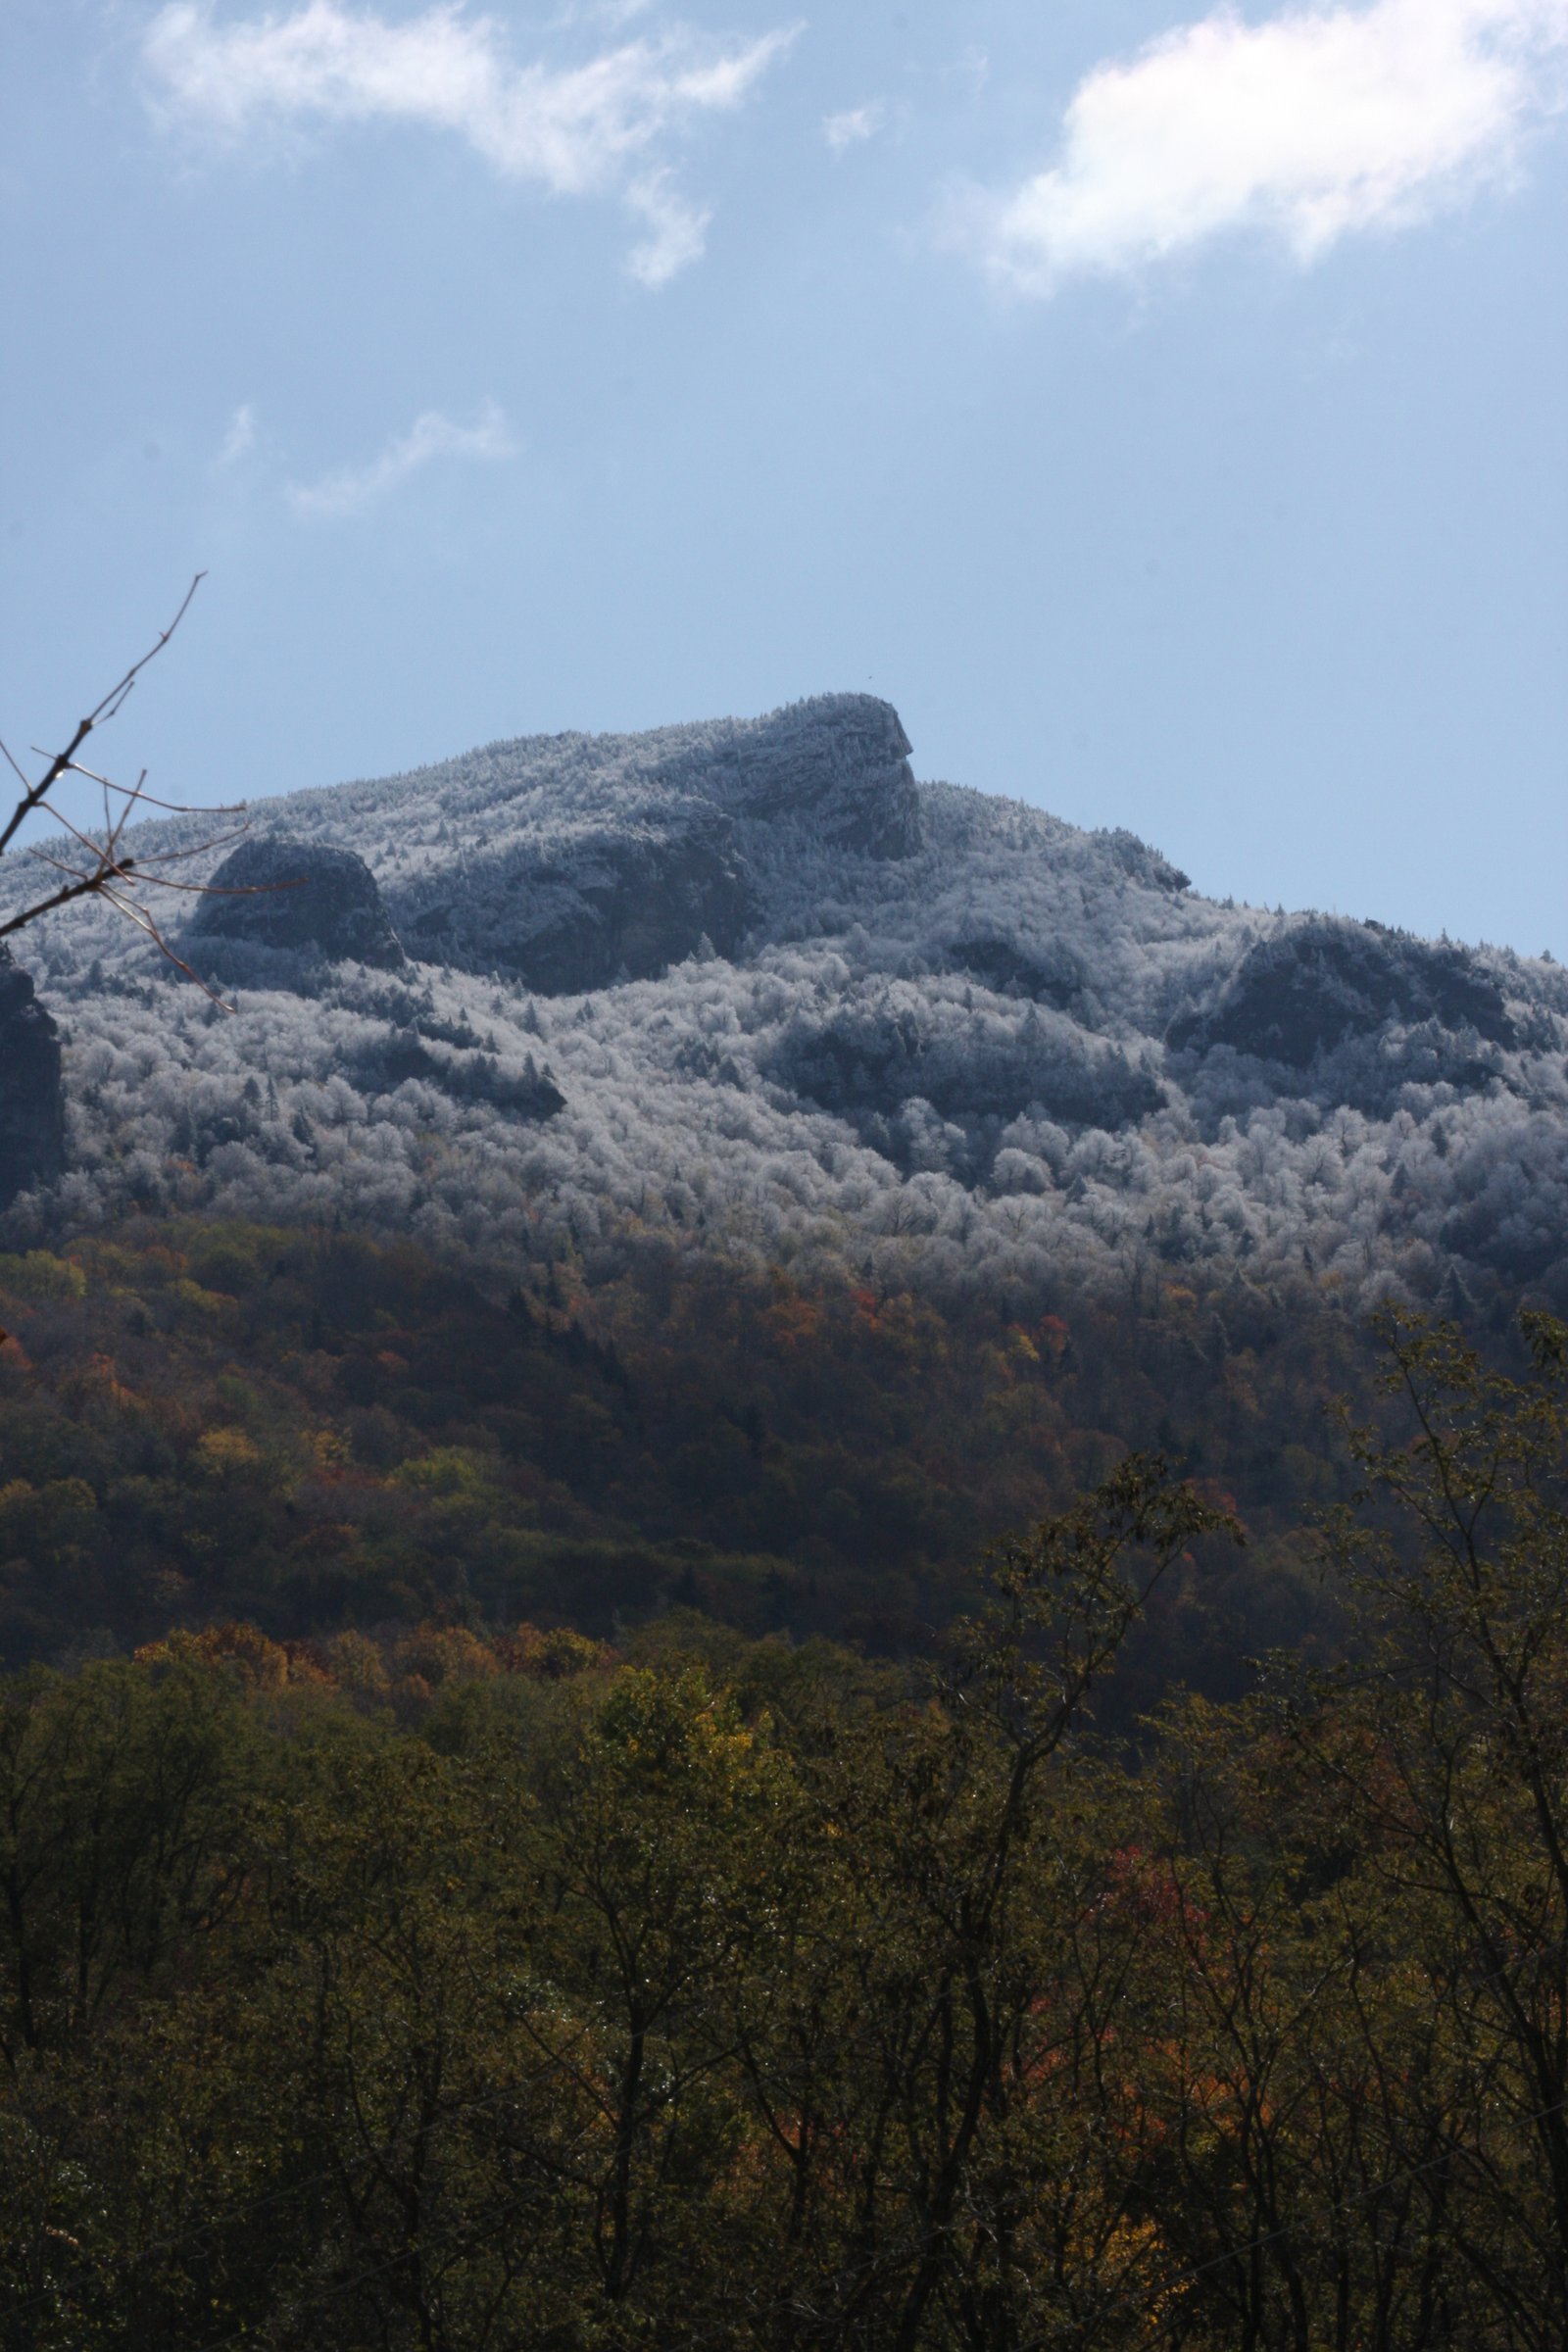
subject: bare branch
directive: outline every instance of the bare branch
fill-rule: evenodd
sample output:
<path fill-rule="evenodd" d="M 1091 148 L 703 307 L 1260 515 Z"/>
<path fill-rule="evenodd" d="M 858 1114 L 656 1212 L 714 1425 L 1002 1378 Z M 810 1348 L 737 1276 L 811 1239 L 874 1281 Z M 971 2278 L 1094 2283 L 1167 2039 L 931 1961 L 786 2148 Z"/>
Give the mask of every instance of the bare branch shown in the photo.
<path fill-rule="evenodd" d="M 115 871 L 126 872 L 134 865 L 140 885 L 188 891 L 201 896 L 236 896 L 270 895 L 281 890 L 303 887 L 303 877 L 273 883 L 250 885 L 219 885 L 209 882 L 192 884 L 172 880 L 153 871 L 156 866 L 207 856 L 248 836 L 248 828 L 238 828 L 229 834 L 220 835 L 184 851 L 152 852 L 136 859 L 106 856 L 90 836 L 69 828 L 93 853 L 98 870 L 112 876 Z M 31 845 L 27 855 L 66 873 L 80 874 L 80 870 L 39 846 Z"/>
<path fill-rule="evenodd" d="M 121 710 L 143 670 L 167 646 L 182 622 L 206 572 L 195 574 L 172 619 L 153 644 L 78 722 L 65 748 L 53 754 L 32 747 L 45 766 L 32 782 L 2 741 L 0 753 L 24 788 L 0 828 L 1 857 L 29 817 L 46 812 L 87 855 L 80 865 L 30 843 L 27 853 L 66 877 L 60 887 L 0 921 L 0 941 L 59 907 L 96 896 L 146 934 L 168 959 L 227 1012 L 233 1010 L 168 943 L 140 894 L 155 888 L 198 895 L 213 895 L 214 884 L 184 882 L 155 869 L 209 855 L 246 834 L 247 826 L 208 838 L 188 849 L 150 851 L 139 859 L 124 855 L 121 844 L 134 815 L 144 808 L 174 815 L 242 816 L 245 803 L 200 807 L 164 801 L 148 793 L 145 768 L 129 787 L 87 765 L 76 757 L 89 736 Z M 98 834 L 79 824 L 49 797 L 73 776 L 99 788 L 104 806 Z M 247 895 L 299 885 L 287 883 L 219 886 L 218 895 Z"/>
<path fill-rule="evenodd" d="M 155 644 L 131 665 L 105 697 L 79 721 L 65 751 L 53 755 L 41 779 L 27 785 L 0 831 L 0 857 L 4 854 L 24 821 L 46 804 L 49 795 L 73 765 L 76 754 L 90 733 L 118 713 L 141 672 L 171 641 L 185 615 L 206 572 L 196 573 L 170 624 L 160 633 Z"/>
<path fill-rule="evenodd" d="M 38 849 L 31 854 L 40 861 L 75 878 L 87 879 L 83 869 L 48 852 Z M 127 867 L 135 860 L 125 860 Z"/>
<path fill-rule="evenodd" d="M 235 1015 L 236 1007 L 225 1001 L 168 942 L 146 908 L 132 901 L 122 898 L 111 888 L 99 883 L 97 888 L 107 902 L 148 935 L 167 959 L 195 983 L 224 1014 Z"/>
<path fill-rule="evenodd" d="M 177 862 L 209 855 L 232 842 L 248 838 L 249 828 L 241 826 L 226 834 L 215 836 L 187 850 L 153 852 L 138 859 L 138 871 L 144 880 L 155 883 L 159 878 L 150 870 L 157 865 Z M 193 885 L 163 883 L 163 887 L 179 887 L 199 890 L 203 895 L 214 896 L 257 895 L 285 888 L 300 887 L 299 883 L 290 881 L 274 884 L 239 885 L 219 885 L 209 882 Z"/>
<path fill-rule="evenodd" d="M 95 873 L 75 880 L 8 920 L 0 921 L 0 939 L 23 928 L 43 914 L 78 899 L 94 894 L 109 896 L 101 876 Z M 126 869 L 135 862 L 127 859 Z M 64 872 L 73 870 L 63 867 Z"/>
<path fill-rule="evenodd" d="M 243 813 L 247 808 L 247 803 L 201 805 L 175 804 L 162 800 L 144 791 L 146 770 L 134 787 L 127 787 L 77 762 L 72 762 L 68 771 L 99 784 L 105 790 L 170 813 L 207 815 L 213 816 Z"/>
<path fill-rule="evenodd" d="M 208 897 L 215 896 L 269 895 L 276 890 L 300 886 L 293 883 L 246 886 L 223 886 L 216 888 L 208 883 L 189 883 L 158 875 L 141 865 L 137 870 L 138 883 L 142 886 Z M 135 862 L 126 859 L 125 866 Z M 205 849 L 216 845 L 203 845 Z"/>

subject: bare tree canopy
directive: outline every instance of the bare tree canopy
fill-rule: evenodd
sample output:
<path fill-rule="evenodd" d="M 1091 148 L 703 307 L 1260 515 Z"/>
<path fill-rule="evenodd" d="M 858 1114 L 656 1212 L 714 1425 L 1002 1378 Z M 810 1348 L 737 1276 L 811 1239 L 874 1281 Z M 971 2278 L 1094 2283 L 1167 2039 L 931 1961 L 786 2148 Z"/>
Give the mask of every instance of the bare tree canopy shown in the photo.
<path fill-rule="evenodd" d="M 66 877 L 59 885 L 0 921 L 0 940 L 47 914 L 79 899 L 100 898 L 147 935 L 164 955 L 213 996 L 213 992 L 170 945 L 153 914 L 146 894 L 156 889 L 205 895 L 211 885 L 180 879 L 162 869 L 199 858 L 242 836 L 244 824 L 189 847 L 132 856 L 124 849 L 127 828 L 148 811 L 218 818 L 243 816 L 245 804 L 194 807 L 162 800 L 148 793 L 146 768 L 127 786 L 87 765 L 80 756 L 90 737 L 121 712 L 141 674 L 174 637 L 206 574 L 196 573 L 168 626 L 76 724 L 65 748 L 51 754 L 32 746 L 34 756 L 46 763 L 38 775 L 30 776 L 1 739 L 0 753 L 22 788 L 0 829 L 0 858 L 11 852 L 24 825 L 33 816 L 49 815 L 77 846 L 76 854 L 61 856 L 58 848 L 27 844 L 23 853 Z M 102 824 L 96 827 L 77 825 L 54 797 L 72 777 L 98 787 L 102 797 Z"/>

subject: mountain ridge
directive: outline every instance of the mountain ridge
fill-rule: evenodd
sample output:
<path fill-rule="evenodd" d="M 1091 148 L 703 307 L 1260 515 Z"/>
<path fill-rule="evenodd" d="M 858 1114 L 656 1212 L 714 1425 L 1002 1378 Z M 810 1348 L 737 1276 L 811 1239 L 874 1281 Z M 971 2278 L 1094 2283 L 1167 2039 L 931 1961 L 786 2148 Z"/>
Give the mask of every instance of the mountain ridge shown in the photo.
<path fill-rule="evenodd" d="M 97 910 L 41 935 L 38 981 L 68 1028 L 69 1172 L 9 1212 L 18 1233 L 116 1213 L 134 1200 L 289 1219 L 331 1214 L 507 1267 L 541 1252 L 608 1253 L 645 1243 L 902 1270 L 938 1286 L 1121 1282 L 1199 1261 L 1265 1282 L 1305 1266 L 1342 1284 L 1348 1298 L 1437 1298 L 1451 1268 L 1465 1284 L 1530 1281 L 1568 1298 L 1568 983 L 1554 965 L 1320 914 L 1287 916 L 1204 900 L 1163 855 L 1123 830 L 1086 832 L 1027 803 L 914 778 L 906 735 L 891 704 L 825 695 L 766 715 L 614 736 L 519 737 L 405 775 L 283 795 L 254 811 L 253 843 L 362 859 L 408 965 L 378 970 L 315 946 L 291 954 L 227 937 L 219 974 L 239 1010 L 225 1022 Z M 179 946 L 199 963 L 217 909 L 256 902 L 202 902 Z M 196 819 L 145 828 L 148 847 L 195 846 Z"/>

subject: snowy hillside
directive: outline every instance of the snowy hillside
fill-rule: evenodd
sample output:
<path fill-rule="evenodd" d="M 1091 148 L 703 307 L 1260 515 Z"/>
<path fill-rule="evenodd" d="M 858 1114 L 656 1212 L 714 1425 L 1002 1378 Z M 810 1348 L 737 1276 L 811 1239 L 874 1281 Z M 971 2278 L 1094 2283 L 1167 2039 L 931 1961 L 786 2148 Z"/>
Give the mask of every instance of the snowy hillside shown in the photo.
<path fill-rule="evenodd" d="M 808 1266 L 831 1258 L 885 1281 L 1051 1287 L 1233 1265 L 1263 1284 L 1302 1271 L 1339 1277 L 1356 1302 L 1391 1288 L 1429 1300 L 1461 1286 L 1528 1282 L 1568 1303 L 1568 984 L 1556 966 L 1320 916 L 1281 916 L 1202 900 L 1160 855 L 1124 832 L 1086 834 L 1021 803 L 913 779 L 899 719 L 885 703 L 837 695 L 752 721 L 497 744 L 436 768 L 263 803 L 244 851 L 290 892 L 194 902 L 180 947 L 238 1009 L 228 1018 L 106 911 L 71 912 L 24 936 L 24 957 L 66 1035 L 69 1173 L 8 1213 L 8 1244 L 143 1204 L 402 1230 L 498 1270 L 566 1250 L 611 1261 L 642 1233 Z M 196 838 L 183 819 L 147 838 Z"/>

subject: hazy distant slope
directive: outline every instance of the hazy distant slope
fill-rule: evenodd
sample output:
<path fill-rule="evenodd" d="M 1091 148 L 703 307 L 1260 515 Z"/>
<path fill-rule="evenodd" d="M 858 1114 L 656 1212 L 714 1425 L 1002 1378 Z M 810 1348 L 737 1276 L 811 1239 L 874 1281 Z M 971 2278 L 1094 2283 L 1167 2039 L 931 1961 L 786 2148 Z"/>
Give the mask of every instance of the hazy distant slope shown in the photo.
<path fill-rule="evenodd" d="M 414 775 L 289 796 L 258 808 L 255 833 L 291 858 L 350 851 L 369 868 L 408 963 L 377 969 L 304 950 L 186 933 L 240 1008 L 227 1020 L 103 913 L 64 918 L 27 943 L 43 995 L 67 1026 L 72 1171 L 55 1191 L 11 1211 L 12 1235 L 119 1212 L 135 1200 L 406 1230 L 504 1267 L 526 1253 L 621 1250 L 638 1232 L 788 1259 L 846 1258 L 886 1279 L 1049 1287 L 1203 1261 L 1261 1280 L 1303 1265 L 1342 1276 L 1349 1295 L 1525 1279 L 1568 1299 L 1568 990 L 1557 967 L 1320 916 L 1282 917 L 1203 901 L 1163 858 L 1125 832 L 1087 834 L 1021 803 L 913 780 L 897 713 L 869 697 L 827 696 L 755 721 L 501 743 Z"/>

